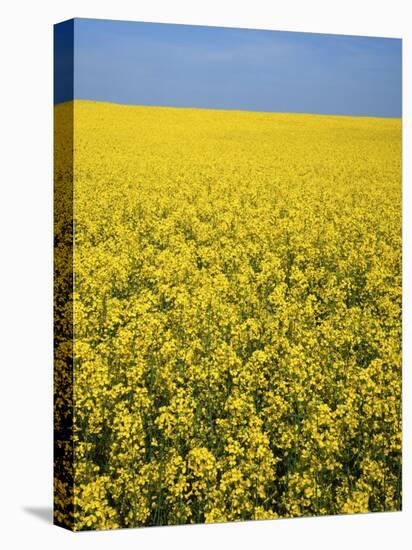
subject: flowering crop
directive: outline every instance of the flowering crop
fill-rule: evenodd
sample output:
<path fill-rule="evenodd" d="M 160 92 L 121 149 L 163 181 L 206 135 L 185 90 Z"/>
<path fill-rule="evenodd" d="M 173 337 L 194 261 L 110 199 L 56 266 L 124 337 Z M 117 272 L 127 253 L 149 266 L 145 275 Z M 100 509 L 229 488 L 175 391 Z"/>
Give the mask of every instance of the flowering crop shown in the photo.
<path fill-rule="evenodd" d="M 56 313 L 63 336 L 56 342 L 56 406 L 57 454 L 55 520 L 78 530 L 396 510 L 401 508 L 401 120 L 128 106 L 78 101 L 74 102 L 73 233 L 70 212 L 71 193 L 56 204 Z M 64 164 L 71 153 L 56 139 L 56 188 L 61 191 L 66 180 Z M 54 108 L 63 119 L 73 105 L 63 104 Z M 73 262 L 74 282 L 65 269 Z M 73 242 L 73 257 L 66 253 Z"/>

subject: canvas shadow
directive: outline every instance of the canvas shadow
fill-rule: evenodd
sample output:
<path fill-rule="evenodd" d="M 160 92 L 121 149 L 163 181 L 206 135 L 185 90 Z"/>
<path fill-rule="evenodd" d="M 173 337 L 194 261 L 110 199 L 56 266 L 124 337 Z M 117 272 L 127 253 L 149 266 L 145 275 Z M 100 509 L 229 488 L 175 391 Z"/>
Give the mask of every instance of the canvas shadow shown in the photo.
<path fill-rule="evenodd" d="M 25 512 L 34 516 L 47 523 L 52 524 L 53 522 L 53 511 L 52 507 L 42 506 L 27 506 L 23 508 Z"/>

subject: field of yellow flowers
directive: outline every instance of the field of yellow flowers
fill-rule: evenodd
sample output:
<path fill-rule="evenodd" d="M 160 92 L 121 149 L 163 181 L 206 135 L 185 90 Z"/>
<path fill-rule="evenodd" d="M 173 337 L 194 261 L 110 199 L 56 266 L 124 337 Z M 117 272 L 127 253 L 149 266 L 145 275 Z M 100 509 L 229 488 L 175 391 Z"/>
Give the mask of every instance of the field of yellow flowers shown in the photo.
<path fill-rule="evenodd" d="M 77 100 L 74 104 L 74 167 L 64 165 L 71 153 L 63 139 L 56 139 L 56 320 L 60 320 L 55 343 L 55 417 L 56 442 L 55 521 L 76 530 L 227 521 L 393 510 L 401 509 L 401 120 L 388 119 L 128 106 Z M 56 115 L 70 122 L 71 103 L 56 106 Z M 71 175 L 75 186 L 66 187 Z"/>

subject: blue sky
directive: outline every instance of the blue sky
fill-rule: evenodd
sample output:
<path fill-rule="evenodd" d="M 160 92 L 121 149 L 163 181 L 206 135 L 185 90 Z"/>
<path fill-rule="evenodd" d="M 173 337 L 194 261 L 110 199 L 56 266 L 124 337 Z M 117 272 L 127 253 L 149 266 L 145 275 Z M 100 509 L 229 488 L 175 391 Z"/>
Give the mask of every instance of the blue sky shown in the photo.
<path fill-rule="evenodd" d="M 401 40 L 393 39 L 211 27 L 82 19 L 74 19 L 74 85 L 72 93 L 61 91 L 55 95 L 57 102 L 69 99 L 70 93 L 77 99 L 87 99 L 129 104 L 287 112 L 394 117 L 401 117 Z"/>

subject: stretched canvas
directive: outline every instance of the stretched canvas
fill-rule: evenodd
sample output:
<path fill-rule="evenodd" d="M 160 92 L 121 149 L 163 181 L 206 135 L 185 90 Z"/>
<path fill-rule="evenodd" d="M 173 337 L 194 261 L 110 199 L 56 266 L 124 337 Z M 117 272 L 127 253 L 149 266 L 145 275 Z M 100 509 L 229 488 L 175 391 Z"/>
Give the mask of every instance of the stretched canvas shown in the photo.
<path fill-rule="evenodd" d="M 83 19 L 73 19 L 54 26 L 55 345 L 54 452 L 54 520 L 58 525 L 77 531 L 401 510 L 401 43 L 399 39 Z"/>

